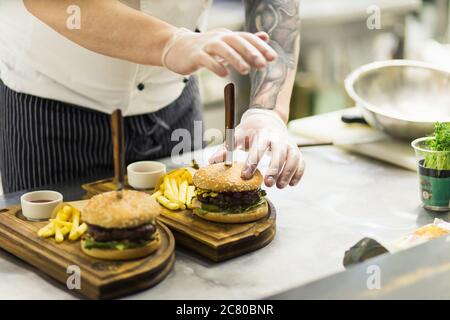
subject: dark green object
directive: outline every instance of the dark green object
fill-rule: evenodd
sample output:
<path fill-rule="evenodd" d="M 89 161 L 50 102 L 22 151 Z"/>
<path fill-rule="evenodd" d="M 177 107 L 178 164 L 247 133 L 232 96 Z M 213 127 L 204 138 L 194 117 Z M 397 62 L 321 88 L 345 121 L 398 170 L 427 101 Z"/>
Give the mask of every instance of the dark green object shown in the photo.
<path fill-rule="evenodd" d="M 135 242 L 126 240 L 120 241 L 97 242 L 90 238 L 86 238 L 85 240 L 84 247 L 87 249 L 113 249 L 121 251 L 123 250 L 136 248 L 145 246 L 145 245 L 149 243 L 152 239 L 144 241 Z"/>
<path fill-rule="evenodd" d="M 388 250 L 375 240 L 370 238 L 364 238 L 361 240 L 345 252 L 345 257 L 344 255 L 343 263 L 344 267 L 348 268 L 348 267 L 362 262 L 369 259 L 389 252 Z"/>
<path fill-rule="evenodd" d="M 419 165 L 419 172 L 420 184 L 421 198 L 425 208 L 432 210 L 441 210 L 443 211 L 450 210 L 450 170 L 437 170 L 424 167 L 424 162 L 420 160 Z"/>

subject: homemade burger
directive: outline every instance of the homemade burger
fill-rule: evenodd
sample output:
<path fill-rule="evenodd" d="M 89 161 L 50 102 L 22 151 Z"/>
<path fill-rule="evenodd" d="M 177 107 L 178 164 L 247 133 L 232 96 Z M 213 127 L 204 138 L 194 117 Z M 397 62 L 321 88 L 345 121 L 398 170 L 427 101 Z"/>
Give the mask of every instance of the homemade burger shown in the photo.
<path fill-rule="evenodd" d="M 261 173 L 257 170 L 252 178 L 248 180 L 243 180 L 240 175 L 244 164 L 235 162 L 232 166 L 227 166 L 223 163 L 214 164 L 202 168 L 197 171 L 193 178 L 193 182 L 197 189 L 193 213 L 206 220 L 223 223 L 244 223 L 258 220 L 268 215 L 268 205 L 265 197 L 265 192 L 260 188 L 263 180 Z"/>
<path fill-rule="evenodd" d="M 157 250 L 160 244 L 160 238 L 156 226 L 156 218 L 159 214 L 160 206 L 150 195 L 138 191 L 124 190 L 122 193 L 122 198 L 118 199 L 116 191 L 100 194 L 91 198 L 82 212 L 82 220 L 88 224 L 88 230 L 86 235 L 81 242 L 81 247 L 84 253 L 95 258 L 110 260 L 126 260 L 138 258 L 148 255 Z"/>

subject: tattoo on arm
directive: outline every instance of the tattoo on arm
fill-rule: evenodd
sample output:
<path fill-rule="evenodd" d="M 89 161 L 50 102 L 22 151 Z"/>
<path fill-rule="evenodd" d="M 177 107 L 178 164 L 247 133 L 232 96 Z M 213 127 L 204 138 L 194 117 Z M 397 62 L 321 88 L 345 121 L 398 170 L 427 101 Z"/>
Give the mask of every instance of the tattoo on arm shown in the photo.
<path fill-rule="evenodd" d="M 271 63 L 265 68 L 261 70 L 252 70 L 250 74 L 251 80 L 251 92 L 250 103 L 251 107 L 270 109 L 275 109 L 278 96 L 284 85 L 290 72 L 295 72 L 299 46 L 300 31 L 299 0 L 244 0 L 246 11 L 246 31 L 251 32 L 265 31 L 270 37 L 269 43 L 278 54 L 277 60 Z"/>

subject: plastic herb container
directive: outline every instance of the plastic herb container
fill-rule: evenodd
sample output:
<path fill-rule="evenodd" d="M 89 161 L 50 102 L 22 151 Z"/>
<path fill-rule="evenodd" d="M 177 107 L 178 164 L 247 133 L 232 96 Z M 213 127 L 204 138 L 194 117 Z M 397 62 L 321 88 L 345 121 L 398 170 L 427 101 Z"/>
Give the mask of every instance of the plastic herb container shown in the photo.
<path fill-rule="evenodd" d="M 437 151 L 430 148 L 434 141 L 435 137 L 423 137 L 412 142 L 412 146 L 416 153 L 418 168 L 418 172 L 420 187 L 420 192 L 421 198 L 424 208 L 433 211 L 450 211 L 450 151 Z"/>

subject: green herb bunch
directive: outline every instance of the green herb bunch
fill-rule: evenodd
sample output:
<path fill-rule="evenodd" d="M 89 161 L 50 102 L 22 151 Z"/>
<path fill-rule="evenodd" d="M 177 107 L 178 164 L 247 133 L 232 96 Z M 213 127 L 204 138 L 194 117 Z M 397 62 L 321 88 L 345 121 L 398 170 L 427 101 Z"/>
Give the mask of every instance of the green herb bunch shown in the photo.
<path fill-rule="evenodd" d="M 431 151 L 437 151 L 437 153 L 429 152 L 426 153 L 424 166 L 431 169 L 442 170 L 450 170 L 450 123 L 443 123 L 439 122 L 435 124 L 435 132 L 434 139 L 430 139 L 427 143 L 427 148 Z"/>

